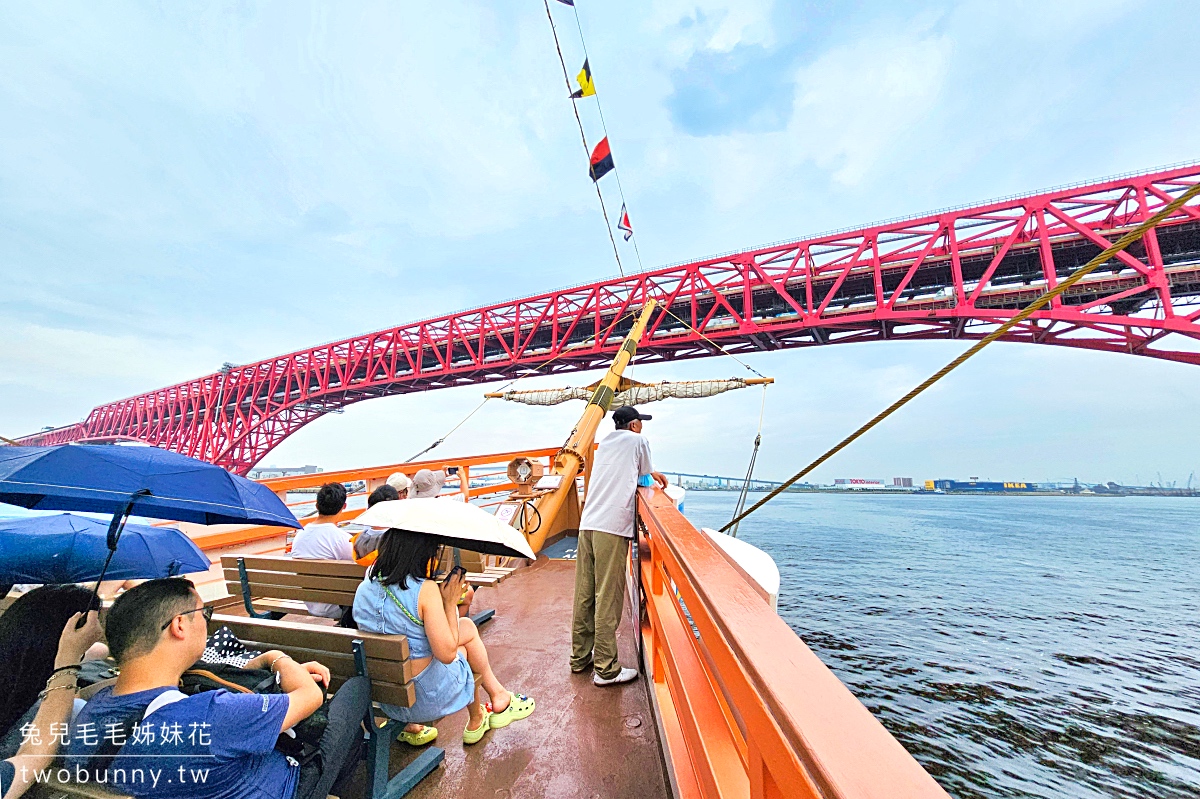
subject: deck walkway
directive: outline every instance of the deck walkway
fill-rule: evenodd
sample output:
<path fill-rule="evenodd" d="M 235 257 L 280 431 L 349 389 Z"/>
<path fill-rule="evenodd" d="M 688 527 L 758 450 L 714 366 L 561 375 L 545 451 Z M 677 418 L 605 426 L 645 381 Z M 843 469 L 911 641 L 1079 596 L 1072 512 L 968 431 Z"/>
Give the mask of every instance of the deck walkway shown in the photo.
<path fill-rule="evenodd" d="M 408 795 L 414 799 L 461 797 L 475 799 L 594 799 L 666 799 L 669 795 L 656 729 L 643 679 L 622 687 L 599 689 L 591 684 L 591 674 L 572 675 L 568 667 L 574 561 L 541 559 L 529 568 L 520 570 L 496 587 L 478 590 L 472 611 L 496 607 L 496 617 L 481 628 L 494 670 L 506 687 L 535 697 L 538 708 L 530 718 L 488 733 L 482 743 L 466 748 L 460 738 L 468 716 L 465 709 L 438 722 L 439 744 L 446 750 L 445 763 Z M 632 625 L 626 612 L 620 637 L 621 661 L 631 665 L 637 659 Z M 392 762 L 397 770 L 417 753 L 405 744 L 394 744 Z M 361 795 L 356 784 L 346 795 Z"/>

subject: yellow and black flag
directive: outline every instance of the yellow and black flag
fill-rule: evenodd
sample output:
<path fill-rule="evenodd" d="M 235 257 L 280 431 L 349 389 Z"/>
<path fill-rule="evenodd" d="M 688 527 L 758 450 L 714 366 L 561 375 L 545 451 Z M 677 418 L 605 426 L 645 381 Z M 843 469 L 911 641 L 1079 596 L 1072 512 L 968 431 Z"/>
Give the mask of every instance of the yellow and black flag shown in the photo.
<path fill-rule="evenodd" d="M 583 97 L 594 96 L 596 92 L 588 61 L 586 58 L 583 66 L 576 78 L 580 88 L 570 95 L 572 99 L 578 99 Z"/>

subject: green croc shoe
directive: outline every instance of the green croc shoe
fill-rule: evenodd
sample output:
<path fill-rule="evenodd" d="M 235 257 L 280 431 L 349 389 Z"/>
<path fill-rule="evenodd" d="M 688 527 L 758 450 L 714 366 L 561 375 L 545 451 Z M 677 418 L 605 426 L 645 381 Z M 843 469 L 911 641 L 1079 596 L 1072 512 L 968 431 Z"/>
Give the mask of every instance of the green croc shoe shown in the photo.
<path fill-rule="evenodd" d="M 422 730 L 416 733 L 403 731 L 398 735 L 398 739 L 412 746 L 421 746 L 426 745 L 434 741 L 438 735 L 438 730 L 433 726 L 422 725 Z"/>
<path fill-rule="evenodd" d="M 511 698 L 509 705 L 504 711 L 490 713 L 490 724 L 493 729 L 506 726 L 513 722 L 526 718 L 535 711 L 535 701 L 526 695 L 510 692 Z"/>
<path fill-rule="evenodd" d="M 469 728 L 464 728 L 463 737 L 464 744 L 474 744 L 480 741 L 483 737 L 491 728 L 490 721 L 493 715 L 485 711 L 481 722 L 478 728 L 473 730 Z"/>

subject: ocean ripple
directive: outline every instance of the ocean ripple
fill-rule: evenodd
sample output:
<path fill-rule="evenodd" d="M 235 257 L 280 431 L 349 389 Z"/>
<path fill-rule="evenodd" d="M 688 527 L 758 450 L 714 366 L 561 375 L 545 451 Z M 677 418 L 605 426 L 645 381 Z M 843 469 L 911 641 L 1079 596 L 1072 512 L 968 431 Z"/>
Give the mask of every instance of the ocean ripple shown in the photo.
<path fill-rule="evenodd" d="M 781 570 L 780 615 L 952 796 L 960 797 L 1108 797 L 1194 799 L 1200 791 L 1200 500 L 1170 498 L 887 496 L 785 494 L 741 524 L 741 537 L 772 554 Z M 691 491 L 686 513 L 697 525 L 718 527 L 728 520 L 735 499 L 732 493 Z"/>

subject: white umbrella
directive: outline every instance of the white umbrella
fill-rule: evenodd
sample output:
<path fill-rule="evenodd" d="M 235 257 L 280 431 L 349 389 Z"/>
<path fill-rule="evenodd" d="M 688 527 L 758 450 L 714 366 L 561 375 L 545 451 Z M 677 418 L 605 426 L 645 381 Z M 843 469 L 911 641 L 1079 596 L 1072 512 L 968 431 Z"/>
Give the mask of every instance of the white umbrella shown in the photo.
<path fill-rule="evenodd" d="M 523 533 L 476 506 L 443 498 L 417 498 L 378 502 L 355 519 L 355 523 L 376 528 L 395 528 L 432 535 L 448 546 L 492 555 L 536 558 Z"/>

